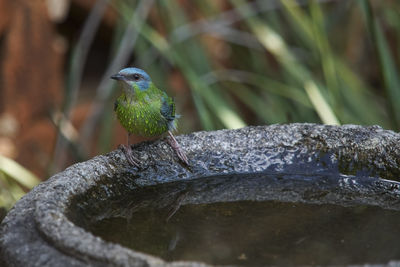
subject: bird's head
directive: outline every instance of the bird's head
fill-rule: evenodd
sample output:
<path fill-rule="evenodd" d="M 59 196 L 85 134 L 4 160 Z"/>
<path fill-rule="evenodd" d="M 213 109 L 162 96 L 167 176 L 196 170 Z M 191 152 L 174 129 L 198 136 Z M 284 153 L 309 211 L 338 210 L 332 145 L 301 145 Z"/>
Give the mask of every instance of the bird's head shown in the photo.
<path fill-rule="evenodd" d="M 122 82 L 124 84 L 124 88 L 131 89 L 136 85 L 137 85 L 140 90 L 143 91 L 147 90 L 150 86 L 151 80 L 150 76 L 144 71 L 138 68 L 135 68 L 131 67 L 129 68 L 125 68 L 120 71 L 116 74 L 111 76 L 112 79 Z"/>

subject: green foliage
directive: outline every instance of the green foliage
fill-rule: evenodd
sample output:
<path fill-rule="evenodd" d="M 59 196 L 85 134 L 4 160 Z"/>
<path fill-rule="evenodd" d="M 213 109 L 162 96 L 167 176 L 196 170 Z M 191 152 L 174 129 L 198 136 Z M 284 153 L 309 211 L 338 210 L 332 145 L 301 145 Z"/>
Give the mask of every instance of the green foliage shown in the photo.
<path fill-rule="evenodd" d="M 96 101 L 100 104 L 87 120 L 84 135 L 88 138 L 93 137 L 94 127 L 103 117 L 102 136 L 110 136 L 110 120 L 111 106 L 114 99 L 111 83 L 103 87 L 110 74 L 128 65 L 145 69 L 151 76 L 156 85 L 176 95 L 177 110 L 183 114 L 180 124 L 181 132 L 203 129 L 236 128 L 247 125 L 298 122 L 310 122 L 330 124 L 378 124 L 385 128 L 400 130 L 400 86 L 398 49 L 400 22 L 400 1 L 373 2 L 373 7 L 368 0 L 350 1 L 331 1 L 327 0 L 301 1 L 288 0 L 276 1 L 247 1 L 243 0 L 219 1 L 157 1 L 145 0 L 139 1 L 117 0 L 110 3 L 119 16 L 112 45 L 111 67 L 105 74 L 97 91 Z M 171 78 L 173 72 L 181 74 L 180 89 L 176 93 Z M 103 152 L 109 150 L 109 145 L 103 137 L 100 144 Z M 188 106 L 195 106 L 195 111 L 187 115 Z"/>

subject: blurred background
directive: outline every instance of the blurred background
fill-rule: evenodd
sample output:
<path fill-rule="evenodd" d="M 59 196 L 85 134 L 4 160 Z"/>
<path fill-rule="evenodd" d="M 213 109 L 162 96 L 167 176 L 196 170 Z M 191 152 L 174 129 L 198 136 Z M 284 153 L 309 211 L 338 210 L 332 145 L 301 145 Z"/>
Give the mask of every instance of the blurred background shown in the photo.
<path fill-rule="evenodd" d="M 174 97 L 180 114 L 179 133 L 279 123 L 304 122 L 331 124 L 346 124 L 379 125 L 386 129 L 400 130 L 400 0 L 357 0 L 309 0 L 255 1 L 235 0 L 206 1 L 200 0 L 159 1 L 149 0 L 0 0 L 0 206 L 9 209 L 17 199 L 40 181 L 72 164 L 115 149 L 118 144 L 126 142 L 125 132 L 116 120 L 113 110 L 113 103 L 119 92 L 109 77 L 125 66 L 134 66 L 146 70 L 158 86 Z"/>

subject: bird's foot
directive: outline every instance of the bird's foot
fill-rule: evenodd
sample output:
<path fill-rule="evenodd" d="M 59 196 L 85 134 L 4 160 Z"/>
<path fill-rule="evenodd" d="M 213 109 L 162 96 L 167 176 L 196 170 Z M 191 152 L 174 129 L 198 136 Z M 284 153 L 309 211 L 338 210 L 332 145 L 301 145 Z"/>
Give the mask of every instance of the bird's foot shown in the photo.
<path fill-rule="evenodd" d="M 118 148 L 123 151 L 127 160 L 130 164 L 139 168 L 140 168 L 140 161 L 135 157 L 134 156 L 132 152 L 132 148 L 128 145 L 129 146 L 120 144 Z"/>
<path fill-rule="evenodd" d="M 167 141 L 176 153 L 178 157 L 181 161 L 187 165 L 189 165 L 187 157 L 185 153 L 183 152 L 175 138 L 170 131 L 168 131 L 169 137 L 168 139 L 167 137 Z"/>

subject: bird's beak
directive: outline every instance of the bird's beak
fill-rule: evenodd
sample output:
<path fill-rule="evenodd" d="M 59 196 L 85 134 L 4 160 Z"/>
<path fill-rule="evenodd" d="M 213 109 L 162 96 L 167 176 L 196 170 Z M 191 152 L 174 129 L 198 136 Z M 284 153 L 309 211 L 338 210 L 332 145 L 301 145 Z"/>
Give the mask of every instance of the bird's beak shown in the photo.
<path fill-rule="evenodd" d="M 124 76 L 123 76 L 119 74 L 115 74 L 113 75 L 109 78 L 116 80 L 121 81 L 119 80 L 124 80 Z"/>

